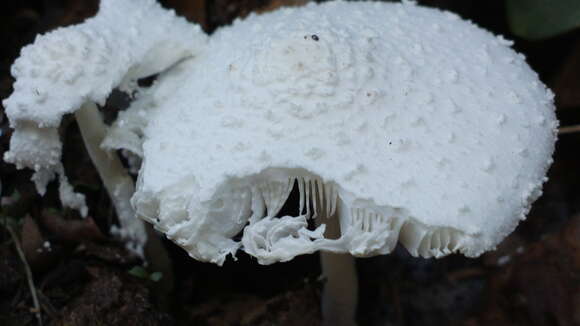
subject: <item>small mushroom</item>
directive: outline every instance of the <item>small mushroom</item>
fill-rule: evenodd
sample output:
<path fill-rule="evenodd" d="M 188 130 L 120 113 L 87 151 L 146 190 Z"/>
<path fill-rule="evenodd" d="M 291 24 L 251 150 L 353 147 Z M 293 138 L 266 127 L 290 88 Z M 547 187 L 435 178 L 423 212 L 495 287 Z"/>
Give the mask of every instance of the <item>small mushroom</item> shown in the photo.
<path fill-rule="evenodd" d="M 207 37 L 199 28 L 188 23 L 152 0 L 102 0 L 98 15 L 78 25 L 57 29 L 36 38 L 34 44 L 24 47 L 10 70 L 15 79 L 14 92 L 3 103 L 13 131 L 9 150 L 4 156 L 5 161 L 15 164 L 19 168 L 29 168 L 35 171 L 32 178 L 41 196 L 45 193 L 47 184 L 58 176 L 60 197 L 63 205 L 77 210 L 85 217 L 88 211 L 83 194 L 75 192 L 70 184 L 60 161 L 62 148 L 58 130 L 63 114 L 74 113 L 88 151 L 114 204 L 121 226 L 111 230 L 125 241 L 129 249 L 142 257 L 147 236 L 144 226 L 135 216 L 129 201 L 134 191 L 133 181 L 122 166 L 116 154 L 100 147 L 107 130 L 94 103 L 104 103 L 114 87 L 118 87 L 130 93 L 136 89 L 136 80 L 164 70 L 183 59 L 195 55 L 205 43 Z M 167 34 L 167 29 L 176 32 Z"/>
<path fill-rule="evenodd" d="M 554 148 L 557 123 L 551 94 L 521 56 L 510 48 L 511 43 L 449 13 L 405 1 L 401 3 L 357 2 L 332 2 L 285 9 L 239 21 L 218 31 L 207 40 L 185 35 L 185 23 L 168 24 L 165 31 L 149 40 L 148 33 L 128 32 L 120 21 L 104 39 L 112 42 L 110 60 L 121 60 L 114 70 L 116 78 L 106 78 L 107 91 L 90 101 L 102 101 L 113 87 L 135 73 L 120 58 L 133 58 L 136 71 L 161 72 L 155 84 L 140 91 L 130 108 L 119 116 L 101 146 L 110 149 L 127 149 L 143 159 L 132 204 L 139 215 L 198 260 L 220 264 L 240 248 L 263 264 L 292 260 L 295 256 L 320 251 L 326 279 L 323 310 L 326 325 L 353 325 L 357 290 L 354 257 L 388 254 L 399 241 L 415 256 L 438 258 L 456 252 L 472 258 L 492 249 L 522 221 L 541 190 Z M 65 87 L 67 96 L 77 95 L 75 102 L 59 112 L 45 112 L 42 117 L 20 108 L 18 100 L 35 94 L 18 89 L 5 104 L 15 132 L 13 146 L 29 121 L 54 127 L 62 114 L 71 111 L 88 97 Z M 11 149 L 6 159 L 33 168 L 28 152 L 43 151 L 29 142 Z M 122 17 L 146 29 L 166 13 L 156 7 L 146 19 L 128 10 Z M 277 216 L 295 186 L 299 191 L 298 216 Z M 103 17 L 121 17 L 109 1 L 103 1 Z M 177 56 L 167 49 L 165 39 L 189 55 Z M 144 42 L 148 50 L 134 55 L 130 47 Z M 134 0 L 124 0 L 122 6 L 136 5 Z M 50 141 L 57 154 L 61 143 Z M 87 79 L 87 88 L 95 87 L 93 79 Z M 308 227 L 313 218 L 317 227 Z M 121 41 L 115 41 L 118 28 Z"/>

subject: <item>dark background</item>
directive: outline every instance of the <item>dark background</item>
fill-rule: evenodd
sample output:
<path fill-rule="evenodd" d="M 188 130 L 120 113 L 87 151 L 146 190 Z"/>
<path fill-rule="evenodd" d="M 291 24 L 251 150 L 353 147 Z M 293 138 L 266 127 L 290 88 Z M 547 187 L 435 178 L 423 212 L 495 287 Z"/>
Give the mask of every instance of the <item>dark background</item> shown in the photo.
<path fill-rule="evenodd" d="M 83 147 L 75 122 L 65 119 L 63 126 L 65 167 L 76 188 L 86 194 L 90 208 L 90 218 L 81 221 L 74 212 L 61 209 L 53 184 L 45 197 L 38 196 L 29 180 L 30 171 L 17 171 L 13 166 L 0 162 L 2 196 L 12 199 L 1 208 L 0 219 L 12 221 L 33 273 L 45 325 L 319 325 L 320 275 L 317 255 L 299 257 L 290 263 L 262 266 L 240 253 L 238 262 L 228 261 L 223 268 L 196 262 L 170 242 L 165 242 L 174 264 L 175 287 L 171 289 L 151 280 L 151 271 L 135 269 L 141 263 L 108 237 L 107 231 L 116 218 L 105 193 Z M 437 261 L 412 258 L 401 248 L 387 256 L 358 260 L 361 294 L 358 317 L 361 325 L 580 325 L 580 133 L 567 133 L 560 136 L 549 181 L 526 221 L 494 251 L 474 260 L 454 255 Z M 580 31 L 576 30 L 542 41 L 528 41 L 509 33 L 504 0 L 424 0 L 419 3 L 453 11 L 485 28 L 514 40 L 516 50 L 525 54 L 530 65 L 556 94 L 557 114 L 563 127 L 580 124 Z M 0 1 L 0 99 L 10 96 L 13 81 L 9 71 L 22 46 L 33 42 L 35 35 L 58 27 L 79 23 L 96 12 L 99 1 L 87 0 Z M 0 222 L 0 325 L 37 325 L 23 264 L 15 252 L 14 240 Z M 164 6 L 172 8 L 191 21 L 201 24 L 208 33 L 252 11 L 269 11 L 285 4 L 301 4 L 302 0 L 159 0 Z M 7 150 L 10 131 L 5 117 L 0 122 L 0 154 Z M 119 109 L 110 103 L 111 112 Z M 48 240 L 50 248 L 43 247 Z"/>

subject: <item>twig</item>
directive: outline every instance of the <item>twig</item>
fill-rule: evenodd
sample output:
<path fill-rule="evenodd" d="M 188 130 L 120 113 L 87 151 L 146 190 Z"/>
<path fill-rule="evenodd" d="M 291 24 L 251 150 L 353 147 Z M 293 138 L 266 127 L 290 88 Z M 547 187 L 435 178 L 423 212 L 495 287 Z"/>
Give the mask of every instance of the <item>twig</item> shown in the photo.
<path fill-rule="evenodd" d="M 575 125 L 573 126 L 560 127 L 557 134 L 561 135 L 566 134 L 576 133 L 580 132 L 580 125 Z"/>
<path fill-rule="evenodd" d="M 49 318 L 56 319 L 58 314 L 55 308 L 50 301 L 50 299 L 45 295 L 43 293 L 41 289 L 37 289 L 37 294 L 39 298 L 40 303 L 43 310 L 48 316 Z"/>
<path fill-rule="evenodd" d="M 15 232 L 10 225 L 5 225 L 5 226 L 13 240 L 17 251 L 20 258 L 24 266 L 29 286 L 33 301 L 35 312 L 36 317 L 38 321 L 38 325 L 41 326 L 43 325 L 41 311 L 41 309 L 38 298 L 35 285 L 34 284 L 33 276 L 29 265 L 27 261 L 24 253 L 22 249 L 18 238 Z"/>

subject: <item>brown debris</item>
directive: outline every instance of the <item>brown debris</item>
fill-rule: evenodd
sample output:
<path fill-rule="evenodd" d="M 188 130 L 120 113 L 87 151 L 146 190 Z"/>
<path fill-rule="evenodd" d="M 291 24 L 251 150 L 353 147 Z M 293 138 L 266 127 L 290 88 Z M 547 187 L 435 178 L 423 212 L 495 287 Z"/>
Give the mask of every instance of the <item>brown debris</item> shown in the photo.
<path fill-rule="evenodd" d="M 310 284 L 305 284 L 304 288 L 281 294 L 269 300 L 255 310 L 251 311 L 245 315 L 241 322 L 241 326 L 267 326 L 271 325 L 290 326 L 294 325 L 309 326 L 319 326 L 321 321 L 320 302 L 320 294 L 317 288 Z"/>
<path fill-rule="evenodd" d="M 249 310 L 262 304 L 261 300 L 260 300 L 254 296 L 248 296 L 231 296 L 228 298 L 221 298 L 192 307 L 192 311 L 188 319 L 192 321 L 194 325 L 215 326 L 227 326 L 239 322 Z"/>
<path fill-rule="evenodd" d="M 44 239 L 35 221 L 28 215 L 24 219 L 23 225 L 22 226 L 20 238 L 22 239 L 22 247 L 26 257 L 29 262 L 31 262 L 37 257 L 39 253 L 43 248 Z"/>
<path fill-rule="evenodd" d="M 480 317 L 469 321 L 464 325 L 527 325 L 534 326 L 549 325 L 572 326 L 580 325 L 578 298 L 580 290 L 580 214 L 568 222 L 561 232 L 549 235 L 544 239 L 527 247 L 525 252 L 512 263 L 507 265 L 491 276 L 490 282 L 487 307 Z"/>
<path fill-rule="evenodd" d="M 88 242 L 81 245 L 77 248 L 77 252 L 85 257 L 95 258 L 104 262 L 121 266 L 135 265 L 140 263 L 140 259 L 126 249 L 121 246 L 123 245 L 115 242 L 101 243 Z"/>
<path fill-rule="evenodd" d="M 219 26 L 228 25 L 235 19 L 240 18 L 244 18 L 253 12 L 258 13 L 262 13 L 275 10 L 281 7 L 290 6 L 300 6 L 310 1 L 308 0 L 274 0 L 270 1 L 262 0 L 242 0 L 238 1 L 224 0 L 216 0 L 214 1 L 208 2 L 208 13 L 209 13 L 207 21 L 209 30 L 212 31 Z"/>
<path fill-rule="evenodd" d="M 57 261 L 59 257 L 58 253 L 53 249 L 52 244 L 45 239 L 36 223 L 28 214 L 24 219 L 20 234 L 21 244 L 26 258 L 32 270 L 36 273 L 45 271 L 54 265 Z"/>
<path fill-rule="evenodd" d="M 85 19 L 93 16 L 97 13 L 99 5 L 99 0 L 65 0 L 63 6 L 65 7 L 55 15 L 48 15 L 43 18 L 48 18 L 45 23 L 49 26 L 50 29 L 59 26 L 66 26 L 83 22 Z"/>
<path fill-rule="evenodd" d="M 60 212 L 55 210 L 44 210 L 40 216 L 40 220 L 42 224 L 51 235 L 53 237 L 59 241 L 67 243 L 77 243 L 95 241 L 102 241 L 106 239 L 90 216 L 82 219 L 71 219 L 65 220 Z"/>
<path fill-rule="evenodd" d="M 284 326 L 319 326 L 321 321 L 320 308 L 320 294 L 318 290 L 313 284 L 305 283 L 303 288 L 288 291 L 269 299 L 261 299 L 254 296 L 241 295 L 228 297 L 202 304 L 193 308 L 190 319 L 197 325 L 218 326 L 238 325 L 243 326 L 269 326 L 273 325 Z"/>
<path fill-rule="evenodd" d="M 164 314 L 155 312 L 149 301 L 149 291 L 136 279 L 124 274 L 102 267 L 93 266 L 88 268 L 91 279 L 83 289 L 81 293 L 62 309 L 61 316 L 54 324 L 59 326 L 72 325 L 94 326 L 107 325 L 144 326 L 171 325 L 171 320 Z"/>
<path fill-rule="evenodd" d="M 262 13 L 263 13 L 276 10 L 281 8 L 282 7 L 295 7 L 302 6 L 311 1 L 309 0 L 273 0 L 268 4 L 262 8 L 259 9 L 255 12 Z"/>
<path fill-rule="evenodd" d="M 167 5 L 167 7 L 175 9 L 175 10 L 179 15 L 184 17 L 190 21 L 201 25 L 204 30 L 207 30 L 206 9 L 207 5 L 205 0 L 193 0 L 189 1 L 173 0 L 166 0 L 162 2 Z"/>

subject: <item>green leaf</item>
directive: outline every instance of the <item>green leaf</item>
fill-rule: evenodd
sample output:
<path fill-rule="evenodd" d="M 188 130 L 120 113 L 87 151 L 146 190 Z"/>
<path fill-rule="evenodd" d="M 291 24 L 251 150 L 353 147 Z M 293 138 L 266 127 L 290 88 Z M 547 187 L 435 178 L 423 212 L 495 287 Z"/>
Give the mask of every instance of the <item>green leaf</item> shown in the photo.
<path fill-rule="evenodd" d="M 163 273 L 161 272 L 154 272 L 150 274 L 149 279 L 154 282 L 157 282 L 162 279 L 163 275 Z"/>
<path fill-rule="evenodd" d="M 580 0 L 507 0 L 506 5 L 508 19 L 511 30 L 515 35 L 531 40 L 539 40 L 549 38 L 569 31 L 580 26 Z"/>
<path fill-rule="evenodd" d="M 129 270 L 128 273 L 133 276 L 143 279 L 147 279 L 149 275 L 149 273 L 141 266 L 135 266 Z"/>

